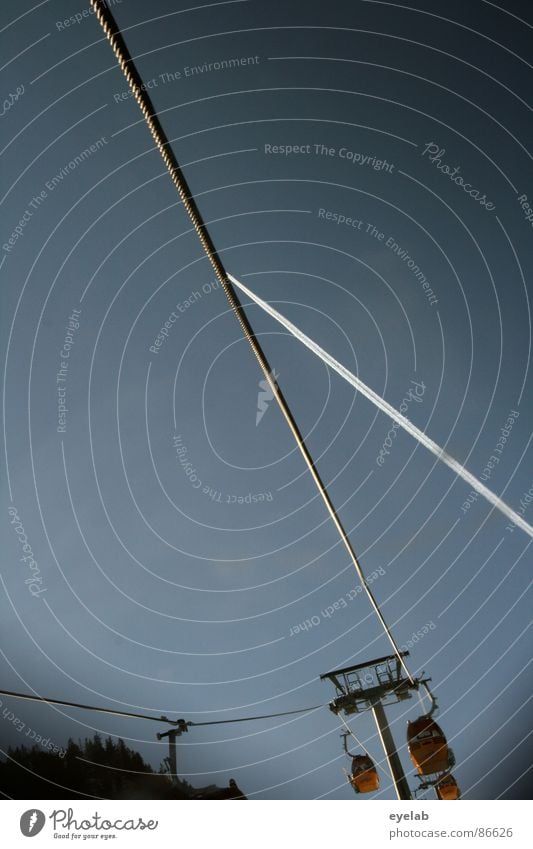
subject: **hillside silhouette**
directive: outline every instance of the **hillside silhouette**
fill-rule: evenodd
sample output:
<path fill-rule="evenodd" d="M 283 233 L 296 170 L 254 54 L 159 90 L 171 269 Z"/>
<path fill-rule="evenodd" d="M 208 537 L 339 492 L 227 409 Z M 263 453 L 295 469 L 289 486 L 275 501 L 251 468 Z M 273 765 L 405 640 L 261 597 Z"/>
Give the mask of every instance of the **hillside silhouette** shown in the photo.
<path fill-rule="evenodd" d="M 173 782 L 170 777 L 167 759 L 162 762 L 158 773 L 145 763 L 141 755 L 127 746 L 121 738 L 115 742 L 109 737 L 103 741 L 99 734 L 95 734 L 93 738 L 75 741 L 70 738 L 64 756 L 42 750 L 35 746 L 29 748 L 23 745 L 8 749 L 6 760 L 0 762 L 0 792 L 4 798 L 23 799 L 84 799 L 91 798 L 114 799 L 188 799 L 193 797 L 194 790 L 187 782 L 180 780 Z"/>

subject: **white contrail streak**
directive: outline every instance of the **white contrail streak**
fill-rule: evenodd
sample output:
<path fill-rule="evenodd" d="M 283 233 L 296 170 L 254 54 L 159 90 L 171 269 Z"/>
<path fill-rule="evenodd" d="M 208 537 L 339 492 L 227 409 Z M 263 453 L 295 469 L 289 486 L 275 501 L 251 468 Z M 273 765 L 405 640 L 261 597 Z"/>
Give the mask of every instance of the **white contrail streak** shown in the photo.
<path fill-rule="evenodd" d="M 429 450 L 511 521 L 515 525 L 533 538 L 533 528 L 517 513 L 473 475 L 460 463 L 431 439 L 404 416 L 318 345 L 291 322 L 266 302 L 260 298 L 232 275 L 228 274 L 230 281 L 268 314 L 283 326 L 297 339 L 348 382 L 377 407 Z"/>

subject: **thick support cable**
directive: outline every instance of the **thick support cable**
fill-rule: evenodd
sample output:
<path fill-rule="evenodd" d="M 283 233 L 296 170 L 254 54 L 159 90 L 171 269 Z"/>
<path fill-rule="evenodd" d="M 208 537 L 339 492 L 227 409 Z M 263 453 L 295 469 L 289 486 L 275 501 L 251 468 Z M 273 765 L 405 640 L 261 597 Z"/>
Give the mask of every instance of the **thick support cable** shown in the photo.
<path fill-rule="evenodd" d="M 56 705 L 75 708 L 95 712 L 109 714 L 117 716 L 134 718 L 167 723 L 174 725 L 178 724 L 178 721 L 171 720 L 164 716 L 158 717 L 145 714 L 134 713 L 111 708 L 98 707 L 84 704 L 57 699 L 43 697 L 33 694 L 0 690 L 0 696 L 10 697 L 18 700 L 38 702 L 52 705 Z"/>
<path fill-rule="evenodd" d="M 137 103 L 194 228 L 232 309 L 238 320 L 244 335 L 249 343 L 275 399 L 291 430 L 320 494 L 323 499 L 373 608 L 411 684 L 415 683 L 367 582 L 354 550 L 338 516 L 294 418 L 284 397 L 273 376 L 272 370 L 248 320 L 238 296 L 217 253 L 180 166 L 157 116 L 145 87 L 112 14 L 104 0 L 90 0 L 91 6 L 111 46 L 132 93 Z"/>

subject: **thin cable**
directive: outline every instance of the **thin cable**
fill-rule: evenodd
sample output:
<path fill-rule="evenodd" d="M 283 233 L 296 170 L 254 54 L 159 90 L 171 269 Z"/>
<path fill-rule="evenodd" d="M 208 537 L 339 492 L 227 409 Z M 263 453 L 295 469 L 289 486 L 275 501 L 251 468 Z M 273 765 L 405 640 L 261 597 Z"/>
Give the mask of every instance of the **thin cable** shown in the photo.
<path fill-rule="evenodd" d="M 431 717 L 438 708 L 437 700 L 432 692 L 429 687 L 427 682 L 423 680 L 422 685 L 426 694 L 430 701 L 430 710 L 425 714 L 430 717 Z"/>
<path fill-rule="evenodd" d="M 285 418 L 341 538 L 349 554 L 361 583 L 393 649 L 411 684 L 414 682 L 391 632 L 371 591 L 350 541 L 342 525 L 288 405 L 275 379 L 271 368 L 249 322 L 233 285 L 218 255 L 168 139 L 158 119 L 148 94 L 111 12 L 104 0 L 90 0 L 91 6 L 111 46 L 132 93 L 138 105 L 201 243 L 246 338 L 249 343 L 270 388 Z"/>
<path fill-rule="evenodd" d="M 251 721 L 256 720 L 261 720 L 280 717 L 309 712 L 317 710 L 328 705 L 320 705 L 312 707 L 265 715 L 246 717 L 224 720 L 200 722 L 188 722 L 187 724 L 191 726 L 207 726 Z"/>
<path fill-rule="evenodd" d="M 102 713 L 168 723 L 172 725 L 182 725 L 182 720 L 172 720 L 165 716 L 156 717 L 144 714 L 134 713 L 93 706 L 29 694 L 0 690 L 0 696 L 6 696 L 21 700 L 26 700 L 77 708 Z M 198 722 L 187 721 L 185 725 L 194 727 L 244 722 L 274 718 L 314 711 L 328 706 L 328 704 L 264 715 L 252 716 L 225 720 Z"/>
<path fill-rule="evenodd" d="M 342 723 L 345 727 L 348 732 L 353 738 L 359 746 L 364 752 L 368 757 L 368 753 L 365 747 L 357 737 L 353 731 L 347 723 L 340 712 L 338 715 Z"/>

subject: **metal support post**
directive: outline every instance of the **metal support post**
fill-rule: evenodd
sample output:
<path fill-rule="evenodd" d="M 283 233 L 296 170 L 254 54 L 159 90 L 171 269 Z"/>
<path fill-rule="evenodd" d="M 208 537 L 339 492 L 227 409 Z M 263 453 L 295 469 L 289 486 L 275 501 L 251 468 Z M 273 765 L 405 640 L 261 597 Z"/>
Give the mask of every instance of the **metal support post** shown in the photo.
<path fill-rule="evenodd" d="M 412 796 L 400 759 L 396 750 L 394 741 L 388 723 L 384 708 L 379 699 L 375 699 L 372 704 L 372 710 L 379 734 L 386 756 L 397 795 L 399 800 L 411 800 Z"/>

